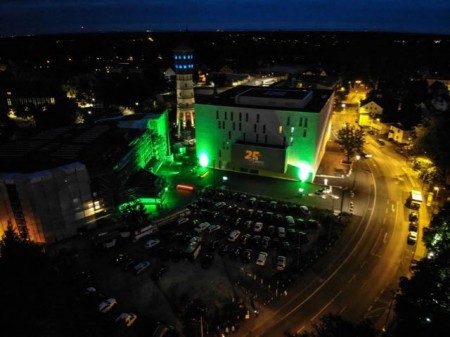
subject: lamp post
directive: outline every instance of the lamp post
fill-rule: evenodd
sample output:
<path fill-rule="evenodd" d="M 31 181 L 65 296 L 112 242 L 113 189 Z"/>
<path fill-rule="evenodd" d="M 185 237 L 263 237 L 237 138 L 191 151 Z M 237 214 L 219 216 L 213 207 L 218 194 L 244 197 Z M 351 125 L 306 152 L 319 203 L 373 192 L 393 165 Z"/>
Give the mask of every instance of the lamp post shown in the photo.
<path fill-rule="evenodd" d="M 440 189 L 438 186 L 436 186 L 433 188 L 436 193 L 435 196 L 435 203 L 434 203 L 436 208 L 440 208 L 439 207 L 438 197 Z"/>
<path fill-rule="evenodd" d="M 352 187 L 352 190 L 354 190 L 356 182 L 357 168 L 357 164 L 361 157 L 358 155 L 355 156 L 356 160 L 355 164 L 354 175 Z"/>

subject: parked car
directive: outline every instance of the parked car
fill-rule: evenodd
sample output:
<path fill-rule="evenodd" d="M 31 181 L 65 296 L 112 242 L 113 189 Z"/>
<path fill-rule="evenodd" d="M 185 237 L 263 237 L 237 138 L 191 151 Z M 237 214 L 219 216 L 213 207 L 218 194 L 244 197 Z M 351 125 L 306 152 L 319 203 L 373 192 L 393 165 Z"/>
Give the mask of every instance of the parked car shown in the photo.
<path fill-rule="evenodd" d="M 277 228 L 278 234 L 278 235 L 280 238 L 284 238 L 286 236 L 286 232 L 284 227 L 279 227 Z"/>
<path fill-rule="evenodd" d="M 116 318 L 115 323 L 123 326 L 128 327 L 132 326 L 135 321 L 136 321 L 137 317 L 137 315 L 133 313 L 122 313 Z"/>
<path fill-rule="evenodd" d="M 251 237 L 251 235 L 249 234 L 245 234 L 242 236 L 241 243 L 243 245 L 247 245 L 249 240 Z"/>
<path fill-rule="evenodd" d="M 382 146 L 386 144 L 385 143 L 384 140 L 380 139 L 377 139 L 378 144 Z"/>
<path fill-rule="evenodd" d="M 263 227 L 263 223 L 261 222 L 256 222 L 254 226 L 254 232 L 261 232 Z"/>
<path fill-rule="evenodd" d="M 133 267 L 133 268 L 135 272 L 137 275 L 141 274 L 144 270 L 148 269 L 150 266 L 151 265 L 149 261 L 142 261 L 138 263 Z"/>
<path fill-rule="evenodd" d="M 149 249 L 153 247 L 154 247 L 160 243 L 160 240 L 158 239 L 150 239 L 152 240 L 148 240 L 145 244 L 144 247 L 145 249 Z"/>
<path fill-rule="evenodd" d="M 111 310 L 117 303 L 116 299 L 112 298 L 110 298 L 104 301 L 99 304 L 98 308 L 100 312 L 105 313 Z"/>
<path fill-rule="evenodd" d="M 409 214 L 409 221 L 417 221 L 419 220 L 419 216 L 417 212 L 413 212 Z"/>
<path fill-rule="evenodd" d="M 262 239 L 261 244 L 262 248 L 267 249 L 268 249 L 270 240 L 270 237 L 266 236 L 265 235 Z"/>
<path fill-rule="evenodd" d="M 304 216 L 308 216 L 310 215 L 310 211 L 308 207 L 303 205 L 299 207 L 300 213 Z"/>
<path fill-rule="evenodd" d="M 257 259 L 256 264 L 260 266 L 264 266 L 266 262 L 268 254 L 267 252 L 260 252 Z"/>
<path fill-rule="evenodd" d="M 229 249 L 229 245 L 227 244 L 222 245 L 219 249 L 219 255 L 223 256 L 226 255 Z"/>
<path fill-rule="evenodd" d="M 280 271 L 283 271 L 285 269 L 286 265 L 286 257 L 284 256 L 278 256 L 277 259 L 277 265 L 276 269 Z"/>
<path fill-rule="evenodd" d="M 209 222 L 205 222 L 201 223 L 196 227 L 193 229 L 198 233 L 200 233 L 204 231 L 210 227 L 211 226 Z"/>
<path fill-rule="evenodd" d="M 239 237 L 241 232 L 238 230 L 234 230 L 229 234 L 228 238 L 228 241 L 233 242 L 235 242 Z"/>
<path fill-rule="evenodd" d="M 220 225 L 215 224 L 211 225 L 208 229 L 208 232 L 211 233 L 212 233 L 220 229 L 221 227 Z"/>
<path fill-rule="evenodd" d="M 246 249 L 242 254 L 242 260 L 245 262 L 250 262 L 252 260 L 253 252 L 251 249 Z"/>
<path fill-rule="evenodd" d="M 409 231 L 408 238 L 408 243 L 413 244 L 415 244 L 417 240 L 417 232 L 415 231 Z"/>

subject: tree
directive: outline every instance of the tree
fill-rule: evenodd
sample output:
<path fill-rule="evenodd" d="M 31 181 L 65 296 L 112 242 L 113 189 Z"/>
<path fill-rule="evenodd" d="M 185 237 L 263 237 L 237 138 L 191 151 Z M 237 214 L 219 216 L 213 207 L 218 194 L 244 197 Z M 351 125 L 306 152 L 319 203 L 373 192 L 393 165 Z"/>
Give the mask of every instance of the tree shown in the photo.
<path fill-rule="evenodd" d="M 372 323 L 368 320 L 364 320 L 355 324 L 342 318 L 341 316 L 334 314 L 330 313 L 321 317 L 319 323 L 313 324 L 313 332 L 305 332 L 300 335 L 300 337 L 374 337 L 378 336 L 378 331 L 373 327 Z"/>
<path fill-rule="evenodd" d="M 119 218 L 122 222 L 126 224 L 131 228 L 135 228 L 149 223 L 149 217 L 145 208 L 145 207 L 141 201 L 137 199 L 134 199 L 129 202 L 120 208 L 119 213 Z"/>
<path fill-rule="evenodd" d="M 395 336 L 407 336 L 411 337 L 428 336 L 442 336 L 444 331 L 450 331 L 450 216 L 450 212 L 444 210 L 432 219 L 430 229 L 424 232 L 424 242 L 429 252 L 433 253 L 418 263 L 414 274 L 411 279 L 402 278 L 400 282 L 400 292 L 396 297 L 395 311 L 397 316 L 394 332 Z"/>
<path fill-rule="evenodd" d="M 347 164 L 351 162 L 350 158 L 354 156 L 356 152 L 357 153 L 362 151 L 365 142 L 364 131 L 361 129 L 357 129 L 353 126 L 349 126 L 347 123 L 342 129 L 338 131 L 338 136 L 337 143 L 343 147 L 347 160 L 346 158 Z"/>

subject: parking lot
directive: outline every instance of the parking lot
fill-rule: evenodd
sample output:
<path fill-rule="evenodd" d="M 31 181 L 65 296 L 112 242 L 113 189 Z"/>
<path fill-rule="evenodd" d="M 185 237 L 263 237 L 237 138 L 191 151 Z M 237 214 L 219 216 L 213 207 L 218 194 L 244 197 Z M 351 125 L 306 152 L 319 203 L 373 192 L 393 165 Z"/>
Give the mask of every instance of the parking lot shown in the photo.
<path fill-rule="evenodd" d="M 165 321 L 181 332 L 187 316 L 191 315 L 193 303 L 204 308 L 201 314 L 205 329 L 217 334 L 236 329 L 248 319 L 257 319 L 258 312 L 273 301 L 283 301 L 288 294 L 290 285 L 300 278 L 303 270 L 325 251 L 338 236 L 340 228 L 331 212 L 242 193 L 219 190 L 205 189 L 188 207 L 189 211 L 158 227 L 158 231 L 135 242 L 128 238 L 109 249 L 94 249 L 90 238 L 81 239 L 85 248 L 79 249 L 79 265 L 91 271 L 95 276 L 83 283 L 83 287 L 96 287 L 99 302 L 106 298 L 113 298 L 118 301 L 110 316 L 118 315 L 122 312 L 137 313 L 138 319 L 127 331 L 130 336 L 139 335 L 155 328 L 148 322 Z"/>

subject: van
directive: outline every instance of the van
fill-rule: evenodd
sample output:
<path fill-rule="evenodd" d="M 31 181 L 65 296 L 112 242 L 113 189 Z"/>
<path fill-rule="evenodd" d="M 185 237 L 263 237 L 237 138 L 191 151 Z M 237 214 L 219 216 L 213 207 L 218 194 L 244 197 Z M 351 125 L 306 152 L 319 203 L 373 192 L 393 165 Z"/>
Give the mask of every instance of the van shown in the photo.
<path fill-rule="evenodd" d="M 287 226 L 291 227 L 295 226 L 295 222 L 293 217 L 291 216 L 286 216 L 285 218 Z"/>

